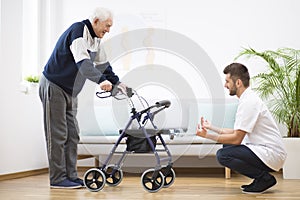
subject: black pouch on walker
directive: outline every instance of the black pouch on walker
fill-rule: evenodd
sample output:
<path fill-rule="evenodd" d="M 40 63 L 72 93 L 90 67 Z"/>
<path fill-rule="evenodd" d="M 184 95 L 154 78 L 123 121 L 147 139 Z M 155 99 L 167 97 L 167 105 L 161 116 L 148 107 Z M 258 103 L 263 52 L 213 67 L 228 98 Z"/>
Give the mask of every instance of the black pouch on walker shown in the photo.
<path fill-rule="evenodd" d="M 144 153 L 153 152 L 149 143 L 147 139 L 144 135 L 141 130 L 129 130 L 127 131 L 126 132 L 127 136 L 126 143 L 127 147 L 126 150 L 129 151 L 133 151 L 137 153 Z M 153 135 L 152 131 L 149 131 L 148 129 L 147 133 L 150 132 L 149 135 L 149 137 L 155 149 L 157 140 L 156 139 L 156 135 Z"/>

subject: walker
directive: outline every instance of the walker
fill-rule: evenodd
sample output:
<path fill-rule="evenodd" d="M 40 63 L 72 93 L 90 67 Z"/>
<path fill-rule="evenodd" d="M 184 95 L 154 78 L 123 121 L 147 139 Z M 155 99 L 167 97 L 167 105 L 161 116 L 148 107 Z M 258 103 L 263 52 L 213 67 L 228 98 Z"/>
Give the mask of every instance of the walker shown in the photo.
<path fill-rule="evenodd" d="M 119 100 L 127 99 L 131 107 L 131 115 L 127 124 L 124 129 L 120 130 L 119 129 L 120 135 L 109 154 L 102 167 L 88 169 L 84 175 L 84 184 L 89 191 L 96 192 L 102 190 L 105 185 L 112 186 L 116 186 L 120 184 L 123 178 L 123 172 L 121 168 L 124 161 L 128 154 L 141 153 L 150 153 L 154 154 L 156 162 L 156 166 L 143 172 L 141 178 L 141 182 L 144 189 L 149 192 L 153 193 L 158 191 L 162 188 L 168 188 L 174 183 L 175 177 L 175 173 L 172 167 L 173 163 L 171 154 L 161 134 L 169 134 L 170 138 L 174 139 L 174 133 L 168 130 L 159 130 L 154 123 L 154 116 L 171 105 L 170 100 L 165 100 L 157 102 L 153 105 L 149 106 L 144 106 L 143 101 L 147 103 L 145 99 L 138 95 L 136 91 L 129 88 L 127 88 L 125 94 L 117 87 L 115 85 L 111 92 L 97 92 L 96 96 L 100 98 L 114 97 Z M 143 108 L 141 111 L 137 111 L 133 102 L 131 99 L 133 95 L 136 95 Z M 120 143 L 124 138 L 126 141 L 126 150 L 121 152 L 116 151 Z M 110 163 L 114 154 L 121 154 L 121 156 L 115 164 Z M 134 121 L 138 124 L 138 129 L 129 129 Z M 162 149 L 156 149 L 156 145 L 158 138 L 161 143 Z M 158 152 L 165 152 L 167 156 L 163 158 L 160 157 Z M 145 124 L 150 121 L 152 129 L 145 128 Z M 123 99 L 119 97 L 123 95 Z M 166 163 L 163 166 L 162 163 Z"/>

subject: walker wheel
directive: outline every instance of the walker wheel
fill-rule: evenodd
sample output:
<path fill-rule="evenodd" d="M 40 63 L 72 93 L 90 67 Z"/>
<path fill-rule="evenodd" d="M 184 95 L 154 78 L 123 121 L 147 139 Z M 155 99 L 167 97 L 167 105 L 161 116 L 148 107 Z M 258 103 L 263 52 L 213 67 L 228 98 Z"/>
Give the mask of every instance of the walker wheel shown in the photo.
<path fill-rule="evenodd" d="M 105 169 L 106 180 L 106 184 L 110 186 L 116 186 L 120 184 L 123 178 L 123 173 L 121 169 L 118 169 L 114 166 L 116 165 L 108 165 Z"/>
<path fill-rule="evenodd" d="M 157 171 L 154 169 L 148 169 L 142 174 L 141 179 L 142 184 L 145 190 L 152 193 L 159 191 L 164 185 L 164 177 L 162 173 L 163 172 Z"/>
<path fill-rule="evenodd" d="M 105 175 L 101 170 L 96 168 L 91 168 L 93 169 L 89 169 L 84 175 L 84 184 L 88 190 L 93 191 L 91 192 L 96 192 L 101 190 L 104 186 L 106 181 Z"/>
<path fill-rule="evenodd" d="M 176 176 L 175 177 L 175 172 L 171 167 L 169 171 L 167 167 L 163 167 L 161 170 L 161 171 L 164 176 L 164 186 L 162 187 L 167 188 L 169 187 L 174 183 Z"/>

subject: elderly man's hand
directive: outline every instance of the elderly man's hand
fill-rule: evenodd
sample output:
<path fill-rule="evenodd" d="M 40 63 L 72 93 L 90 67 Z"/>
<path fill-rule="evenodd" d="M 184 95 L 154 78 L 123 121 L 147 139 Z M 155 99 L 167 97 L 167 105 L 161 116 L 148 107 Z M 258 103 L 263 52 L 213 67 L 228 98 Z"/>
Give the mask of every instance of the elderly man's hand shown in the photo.
<path fill-rule="evenodd" d="M 127 86 L 123 83 L 121 81 L 120 85 L 119 83 L 117 87 L 121 90 L 121 92 L 126 95 L 127 95 Z"/>
<path fill-rule="evenodd" d="M 104 81 L 99 84 L 101 89 L 102 90 L 107 91 L 111 91 L 112 89 L 112 83 L 110 81 L 106 80 Z"/>

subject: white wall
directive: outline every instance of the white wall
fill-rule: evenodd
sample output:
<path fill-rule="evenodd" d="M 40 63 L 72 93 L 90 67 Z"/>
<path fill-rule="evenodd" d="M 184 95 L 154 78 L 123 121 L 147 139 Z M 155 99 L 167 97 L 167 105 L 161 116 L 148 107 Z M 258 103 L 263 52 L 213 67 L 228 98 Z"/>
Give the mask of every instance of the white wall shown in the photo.
<path fill-rule="evenodd" d="M 41 105 L 36 93 L 26 95 L 20 92 L 21 72 L 21 62 L 22 42 L 21 38 L 22 28 L 22 24 L 20 24 L 22 17 L 22 0 L 1 0 L 1 62 L 0 67 L 1 71 L 0 88 L 1 95 L 0 102 L 0 174 L 5 174 L 23 171 L 43 168 L 47 166 L 44 141 L 44 135 L 42 125 Z"/>
<path fill-rule="evenodd" d="M 300 1 L 296 0 L 195 0 L 192 1 L 156 0 L 147 1 L 133 0 L 128 1 L 120 0 L 52 0 L 47 3 L 53 7 L 49 10 L 50 18 L 45 23 L 51 23 L 48 38 L 41 37 L 43 50 L 49 52 L 54 45 L 59 35 L 73 22 L 87 18 L 94 7 L 99 6 L 110 8 L 115 14 L 115 22 L 110 34 L 106 35 L 107 39 L 121 32 L 120 28 L 122 24 L 128 23 L 129 30 L 148 26 L 152 26 L 172 30 L 182 34 L 196 42 L 204 49 L 220 71 L 220 78 L 223 78 L 222 71 L 223 67 L 231 62 L 241 49 L 249 46 L 259 50 L 274 49 L 285 47 L 300 48 L 300 31 L 298 27 L 300 16 Z M 47 167 L 42 119 L 41 105 L 36 94 L 26 95 L 20 92 L 19 84 L 21 80 L 21 47 L 22 39 L 21 35 L 22 27 L 20 23 L 22 15 L 22 0 L 1 0 L 1 62 L 0 66 L 1 72 L 0 86 L 1 90 L 0 107 L 0 174 L 4 174 Z M 251 76 L 263 70 L 263 65 L 251 66 L 257 62 L 241 60 L 250 67 Z M 47 58 L 46 54 L 41 52 L 41 63 L 45 63 Z M 147 16 L 155 18 L 147 21 Z"/>
<path fill-rule="evenodd" d="M 299 15 L 298 9 L 300 5 L 300 2 L 296 0 L 250 0 L 192 0 L 188 1 L 160 0 L 145 1 L 133 0 L 129 2 L 120 0 L 91 0 L 87 1 L 75 0 L 62 0 L 60 5 L 60 9 L 63 14 L 61 19 L 57 26 L 58 35 L 75 20 L 81 20 L 86 18 L 95 6 L 102 6 L 111 9 L 114 13 L 116 18 L 110 34 L 106 35 L 104 39 L 107 39 L 122 31 L 119 25 L 127 23 L 128 29 L 134 29 L 144 27 L 147 22 L 149 26 L 169 29 L 185 35 L 200 45 L 214 61 L 215 65 L 221 69 L 227 64 L 231 62 L 241 49 L 243 47 L 252 47 L 258 50 L 275 49 L 282 47 L 286 47 L 299 48 L 300 44 L 299 36 L 300 30 L 297 26 Z M 137 18 L 141 16 L 156 16 L 156 22 Z M 129 20 L 124 20 L 125 16 Z M 137 21 L 133 22 L 134 18 Z M 255 68 L 254 72 L 258 71 Z"/>

